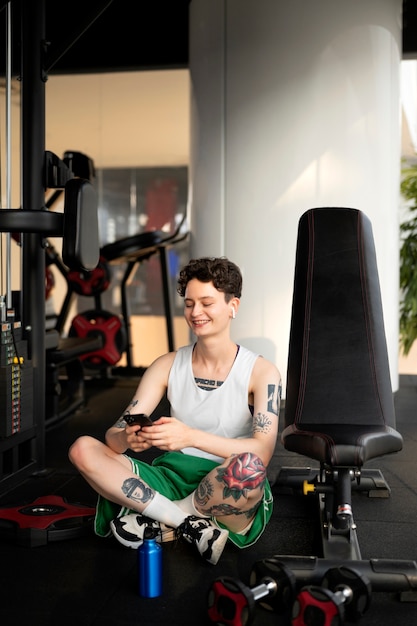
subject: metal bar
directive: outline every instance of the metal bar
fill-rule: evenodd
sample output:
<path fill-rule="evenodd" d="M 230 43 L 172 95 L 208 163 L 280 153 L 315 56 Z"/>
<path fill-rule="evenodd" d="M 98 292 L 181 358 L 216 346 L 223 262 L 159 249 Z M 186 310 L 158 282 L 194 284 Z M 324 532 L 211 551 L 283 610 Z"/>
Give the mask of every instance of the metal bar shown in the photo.
<path fill-rule="evenodd" d="M 22 144 L 22 207 L 24 211 L 36 211 L 39 216 L 45 201 L 45 190 L 43 186 L 43 172 L 45 145 L 45 86 L 43 69 L 45 38 L 45 0 L 22 1 L 21 32 L 22 55 L 21 60 L 22 89 L 21 110 Z M 45 299 L 45 254 L 42 235 L 38 233 L 24 233 L 23 238 L 22 308 L 22 321 L 23 331 L 28 342 L 28 356 L 32 360 L 33 374 L 33 419 L 37 429 L 36 443 L 39 466 L 44 468 L 45 460 Z"/>
<path fill-rule="evenodd" d="M 168 351 L 175 351 L 173 326 L 171 293 L 169 277 L 168 253 L 167 246 L 164 245 L 159 247 L 160 264 L 161 270 L 163 293 L 164 308 L 165 312 L 168 347 Z"/>
<path fill-rule="evenodd" d="M 130 261 L 127 266 L 121 282 L 121 307 L 123 320 L 125 325 L 126 335 L 126 357 L 127 367 L 130 368 L 133 366 L 132 357 L 131 324 L 127 292 L 127 285 L 131 275 L 138 261 Z"/>
<path fill-rule="evenodd" d="M 11 60 L 12 56 L 11 35 L 11 6 L 9 2 L 6 8 L 6 199 L 7 207 L 10 208 L 12 204 L 11 194 L 12 178 L 11 141 L 12 132 L 11 103 Z M 6 237 L 6 306 L 7 310 L 11 310 L 12 306 L 11 279 L 11 234 L 7 232 Z"/>

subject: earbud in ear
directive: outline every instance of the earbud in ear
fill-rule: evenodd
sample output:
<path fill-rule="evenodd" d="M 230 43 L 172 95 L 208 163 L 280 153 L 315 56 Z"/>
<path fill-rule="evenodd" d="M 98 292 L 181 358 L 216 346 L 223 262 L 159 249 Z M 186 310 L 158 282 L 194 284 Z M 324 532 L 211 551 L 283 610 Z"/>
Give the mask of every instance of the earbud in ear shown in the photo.
<path fill-rule="evenodd" d="M 232 307 L 232 318 L 235 319 L 236 317 L 236 312 L 235 307 L 232 306 L 231 309 Z"/>

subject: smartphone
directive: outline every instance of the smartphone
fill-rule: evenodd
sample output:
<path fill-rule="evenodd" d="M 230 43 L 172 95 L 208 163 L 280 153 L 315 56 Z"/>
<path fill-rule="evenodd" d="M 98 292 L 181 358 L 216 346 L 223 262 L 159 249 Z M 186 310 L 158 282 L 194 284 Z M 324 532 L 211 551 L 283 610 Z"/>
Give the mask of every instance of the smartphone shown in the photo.
<path fill-rule="evenodd" d="M 145 414 L 135 414 L 125 413 L 127 414 L 123 415 L 123 419 L 125 420 L 128 425 L 140 425 L 141 427 L 146 426 L 151 426 L 154 424 L 153 423 L 149 416 Z"/>

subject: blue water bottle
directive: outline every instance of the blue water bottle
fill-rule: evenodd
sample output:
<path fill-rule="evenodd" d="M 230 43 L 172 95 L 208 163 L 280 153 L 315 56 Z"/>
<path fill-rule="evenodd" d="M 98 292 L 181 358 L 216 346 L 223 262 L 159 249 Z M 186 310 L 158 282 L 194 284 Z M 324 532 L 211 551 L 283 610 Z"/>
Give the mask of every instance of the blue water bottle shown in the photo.
<path fill-rule="evenodd" d="M 156 541 L 158 530 L 151 527 L 146 527 L 144 533 L 144 537 L 142 545 L 138 549 L 138 566 L 139 588 L 139 595 L 146 598 L 159 597 L 162 593 L 162 548 Z"/>

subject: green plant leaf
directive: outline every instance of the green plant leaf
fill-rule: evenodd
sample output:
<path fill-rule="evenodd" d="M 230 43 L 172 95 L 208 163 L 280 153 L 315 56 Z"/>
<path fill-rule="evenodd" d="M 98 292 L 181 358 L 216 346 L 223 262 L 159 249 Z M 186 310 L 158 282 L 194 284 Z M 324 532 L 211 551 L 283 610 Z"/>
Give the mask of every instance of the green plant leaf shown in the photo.
<path fill-rule="evenodd" d="M 399 279 L 401 292 L 399 328 L 400 340 L 400 347 L 406 356 L 417 338 L 417 214 L 417 164 L 403 168 L 400 188 L 402 197 L 408 201 L 409 217 L 400 224 L 400 275 Z"/>

